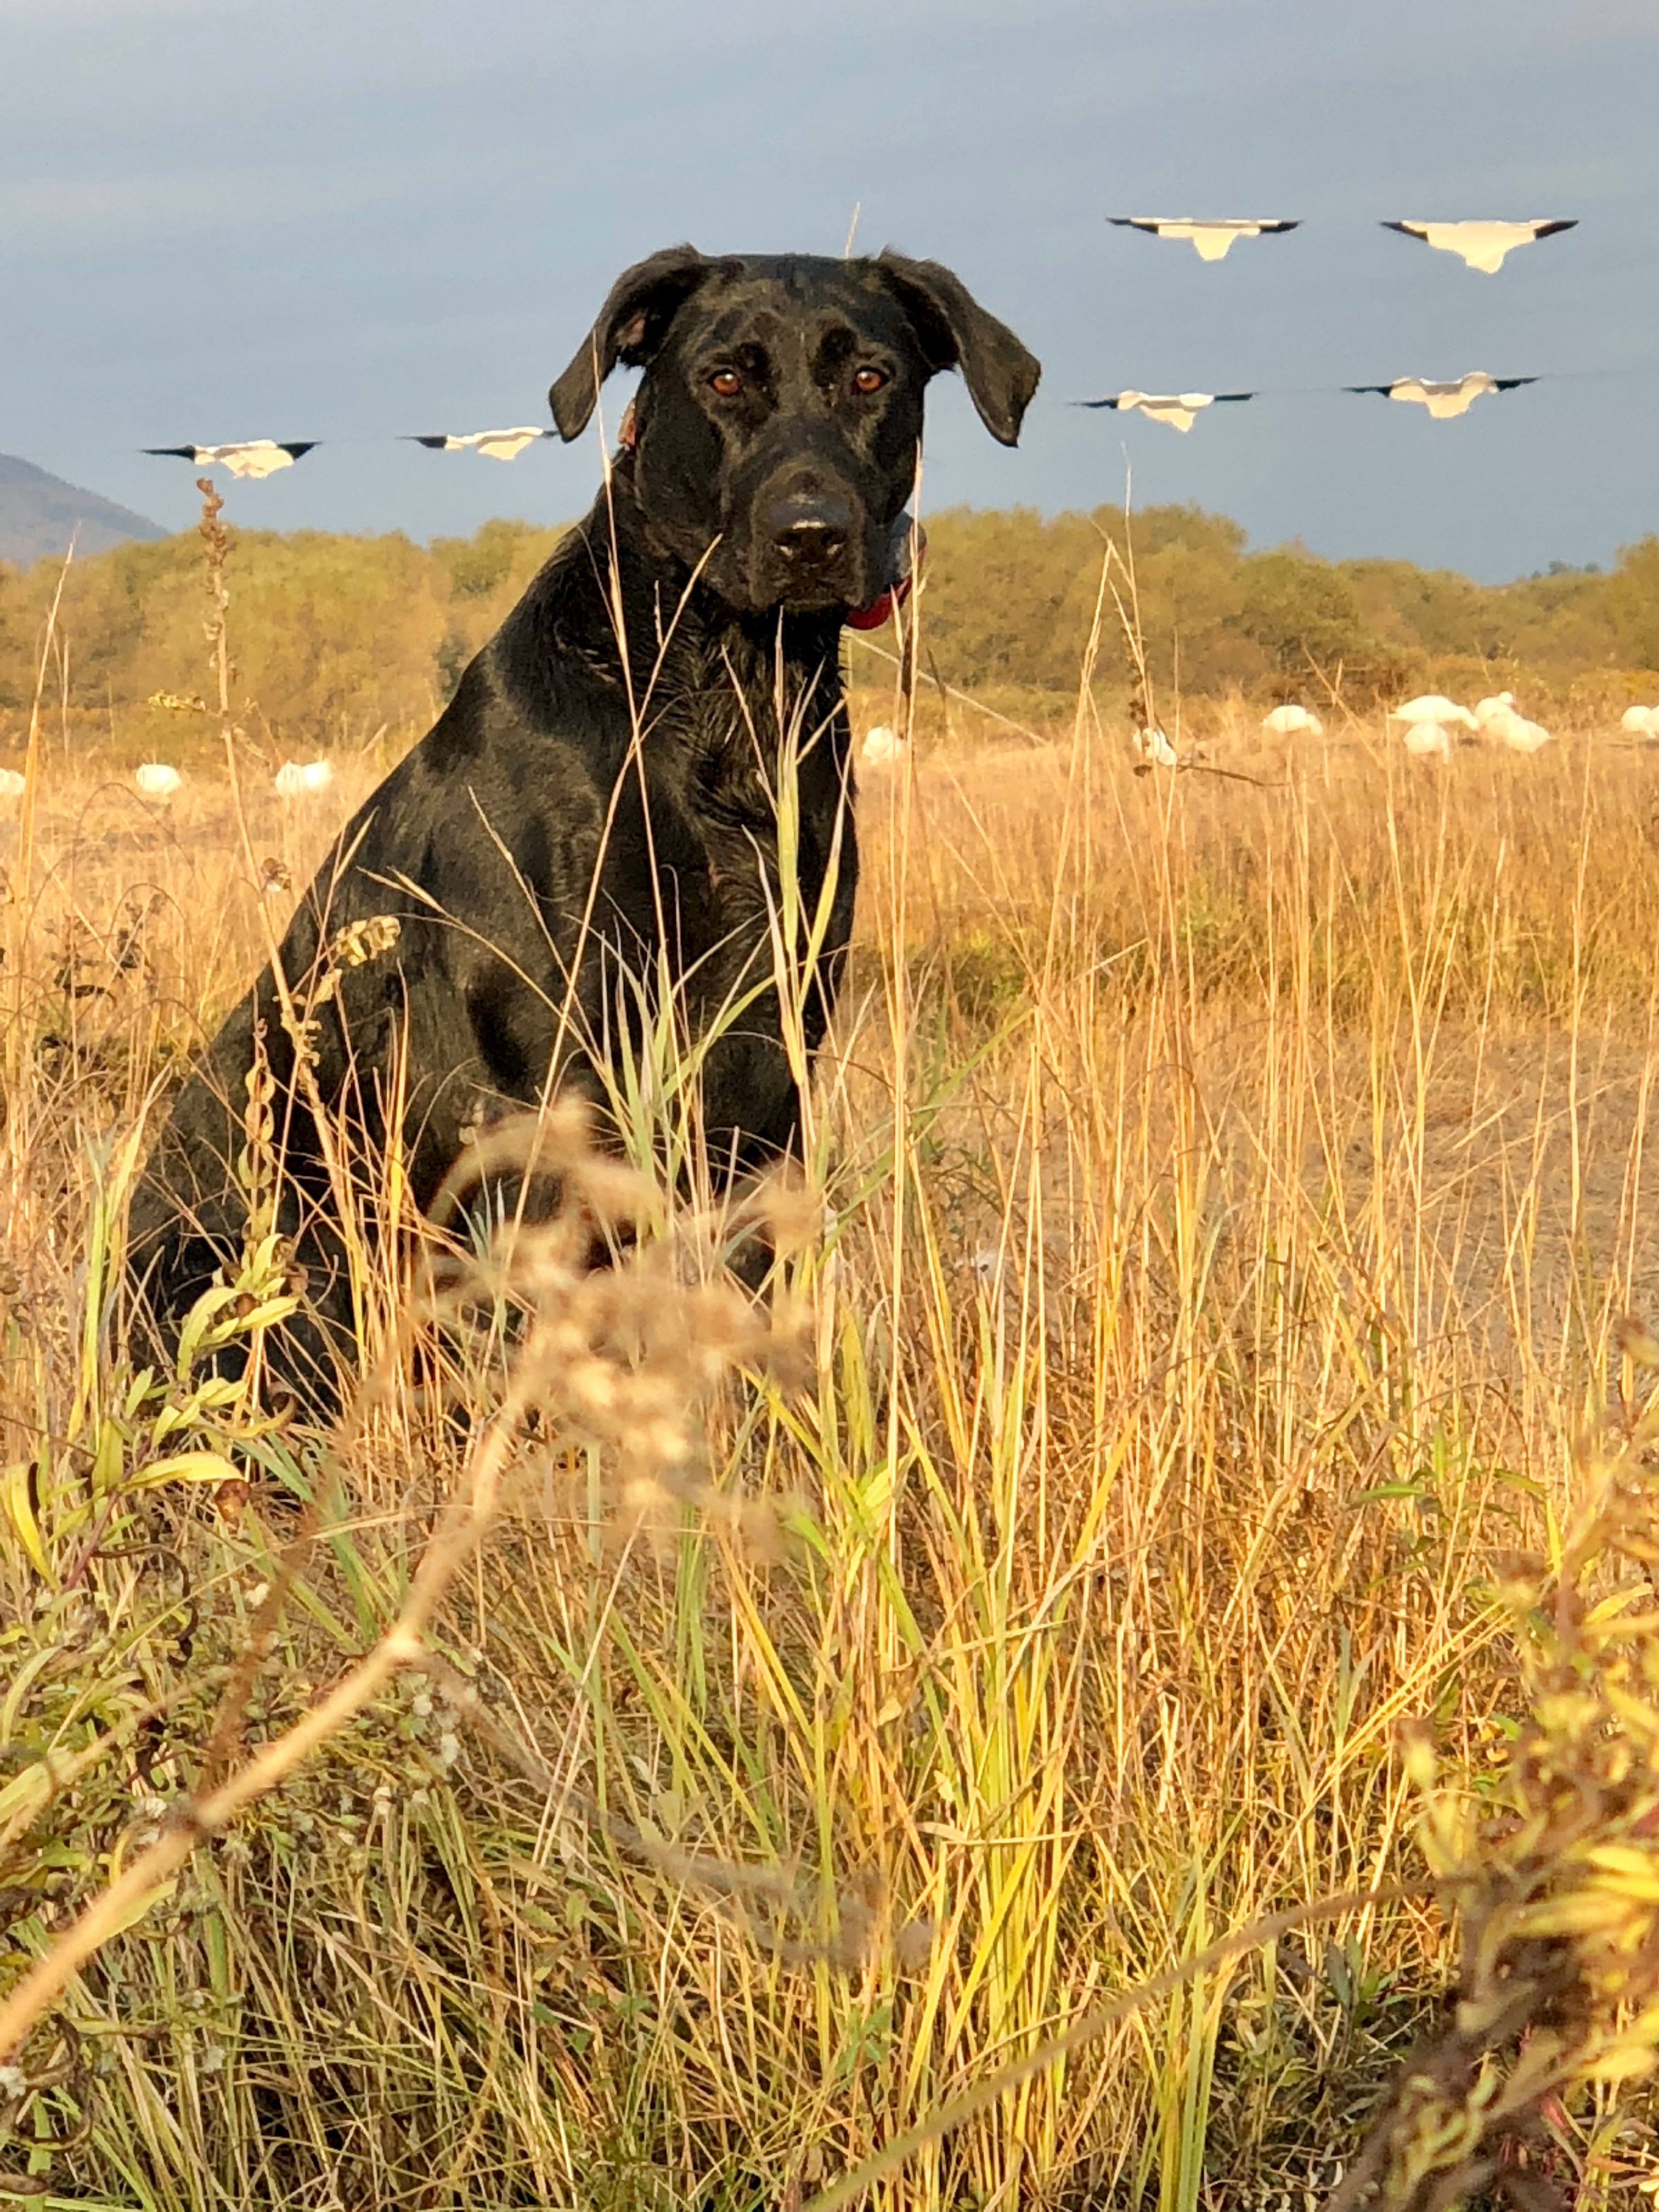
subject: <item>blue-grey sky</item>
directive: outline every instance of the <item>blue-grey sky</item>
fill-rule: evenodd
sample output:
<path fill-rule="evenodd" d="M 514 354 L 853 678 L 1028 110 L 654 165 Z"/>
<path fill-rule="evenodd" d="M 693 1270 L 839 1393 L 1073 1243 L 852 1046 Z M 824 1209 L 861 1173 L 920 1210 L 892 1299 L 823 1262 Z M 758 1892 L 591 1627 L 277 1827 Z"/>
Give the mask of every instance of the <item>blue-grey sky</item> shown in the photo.
<path fill-rule="evenodd" d="M 1063 507 L 1122 499 L 1127 457 L 1137 501 L 1187 499 L 1237 515 L 1259 544 L 1298 537 L 1326 554 L 1386 553 L 1502 579 L 1556 560 L 1598 561 L 1659 524 L 1659 195 L 1654 179 L 1659 11 L 1653 0 L 0 0 L 0 446 L 178 527 L 195 509 L 189 466 L 138 456 L 143 444 L 264 436 L 340 440 L 266 483 L 229 486 L 233 518 L 283 527 L 459 532 L 496 512 L 551 521 L 580 511 L 598 476 L 595 444 L 537 446 L 512 465 L 374 441 L 384 434 L 546 421 L 545 394 L 620 265 L 681 238 L 708 250 L 841 251 L 856 203 L 859 241 L 943 258 L 1042 356 L 1046 375 L 1018 453 L 994 446 L 950 377 L 934 386 L 926 501 Z M 1559 376 L 1443 423 L 1377 398 L 1277 396 L 1201 417 L 1191 433 L 1064 404 L 1126 387 L 1283 392 L 1471 369 Z M 1583 227 L 1516 254 L 1495 277 L 1376 228 L 1379 218 L 1560 216 Z M 1305 229 L 1236 246 L 1224 263 L 1105 225 L 1108 213 L 1302 216 Z"/>

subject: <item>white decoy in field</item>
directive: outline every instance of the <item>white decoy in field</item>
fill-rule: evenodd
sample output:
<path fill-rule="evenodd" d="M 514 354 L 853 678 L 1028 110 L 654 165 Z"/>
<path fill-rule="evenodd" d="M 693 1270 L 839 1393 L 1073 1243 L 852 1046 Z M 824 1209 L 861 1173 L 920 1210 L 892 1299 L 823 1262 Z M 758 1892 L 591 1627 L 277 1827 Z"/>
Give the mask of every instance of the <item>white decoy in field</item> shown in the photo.
<path fill-rule="evenodd" d="M 135 784 L 143 795 L 166 803 L 182 787 L 184 778 L 175 767 L 168 763 L 148 762 L 138 766 L 135 772 Z"/>
<path fill-rule="evenodd" d="M 1297 704 L 1287 703 L 1277 707 L 1264 717 L 1261 725 L 1263 729 L 1277 735 L 1306 734 L 1316 737 L 1323 735 L 1323 726 L 1318 716 Z"/>
<path fill-rule="evenodd" d="M 10 769 L 0 769 L 0 797 L 9 800 L 21 798 L 26 787 L 26 778 L 23 774 Z"/>
<path fill-rule="evenodd" d="M 1445 727 L 1460 726 L 1474 731 L 1477 726 L 1476 717 L 1469 710 L 1443 695 L 1431 694 L 1418 696 L 1389 711 L 1389 718 L 1412 724 L 1437 724 Z"/>
<path fill-rule="evenodd" d="M 1659 708 L 1633 705 L 1626 710 L 1621 719 L 1621 727 L 1627 732 L 1650 738 L 1659 738 Z"/>
<path fill-rule="evenodd" d="M 1109 222 L 1117 227 L 1127 227 L 1163 238 L 1189 241 L 1205 262 L 1223 260 L 1237 239 L 1289 233 L 1300 226 L 1300 219 L 1221 219 L 1157 218 L 1143 217 L 1108 217 Z"/>
<path fill-rule="evenodd" d="M 1441 222 L 1409 220 L 1384 222 L 1382 227 L 1421 240 L 1435 249 L 1456 253 L 1468 267 L 1486 273 L 1497 273 L 1509 252 L 1542 238 L 1577 228 L 1577 219 L 1536 219 L 1516 222 L 1481 220 Z"/>
<path fill-rule="evenodd" d="M 1133 744 L 1140 761 L 1147 765 L 1175 769 L 1179 764 L 1179 755 L 1159 722 L 1150 713 L 1139 693 L 1131 699 L 1129 709 Z"/>
<path fill-rule="evenodd" d="M 283 799 L 293 799 L 326 789 L 333 780 L 332 764 L 324 758 L 306 763 L 286 761 L 279 767 L 273 780 L 276 791 Z"/>
<path fill-rule="evenodd" d="M 1176 394 L 1153 394 L 1130 388 L 1106 398 L 1073 403 L 1085 409 L 1142 412 L 1152 420 L 1165 423 L 1183 433 L 1189 431 L 1197 414 L 1216 404 L 1241 404 L 1255 396 L 1250 392 L 1210 393 L 1191 392 Z"/>
<path fill-rule="evenodd" d="M 1514 711 L 1514 695 L 1507 690 L 1496 695 L 1491 695 L 1477 702 L 1474 713 L 1477 727 L 1483 732 L 1491 733 L 1495 725 L 1501 722 Z"/>
<path fill-rule="evenodd" d="M 1488 733 L 1509 749 L 1522 754 L 1532 755 L 1553 741 L 1553 733 L 1545 727 L 1522 716 L 1510 708 L 1500 716 L 1495 716 L 1486 726 Z"/>
<path fill-rule="evenodd" d="M 1437 720 L 1409 723 L 1403 733 L 1403 743 L 1407 752 L 1414 757 L 1449 760 L 1451 754 L 1451 743 L 1446 725 Z"/>
<path fill-rule="evenodd" d="M 1456 380 L 1437 381 L 1411 376 L 1397 379 L 1389 383 L 1343 388 L 1352 394 L 1377 394 L 1394 401 L 1421 404 L 1434 420 L 1451 419 L 1465 413 L 1476 398 L 1486 394 L 1507 392 L 1537 382 L 1537 376 L 1498 378 L 1482 371 L 1470 371 Z"/>
<path fill-rule="evenodd" d="M 861 764 L 871 768 L 892 766 L 902 759 L 906 750 L 904 742 L 892 728 L 887 726 L 877 725 L 867 730 L 860 747 L 860 757 Z"/>

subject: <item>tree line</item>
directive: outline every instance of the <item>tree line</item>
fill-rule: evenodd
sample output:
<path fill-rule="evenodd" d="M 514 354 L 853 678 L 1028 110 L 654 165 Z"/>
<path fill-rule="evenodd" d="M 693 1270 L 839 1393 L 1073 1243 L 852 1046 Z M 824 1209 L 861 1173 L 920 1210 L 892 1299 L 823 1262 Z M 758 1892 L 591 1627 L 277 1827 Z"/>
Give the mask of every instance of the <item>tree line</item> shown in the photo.
<path fill-rule="evenodd" d="M 1499 587 L 1395 560 L 1325 561 L 1296 544 L 1252 552 L 1238 524 L 1191 506 L 1161 506 L 1125 517 L 1111 507 L 1044 517 L 1032 510 L 946 510 L 929 519 L 922 627 L 924 675 L 1029 714 L 1075 698 L 1086 645 L 1100 617 L 1093 679 L 1103 705 L 1121 706 L 1146 669 L 1161 700 L 1242 694 L 1263 704 L 1296 696 L 1318 706 L 1337 693 L 1357 708 L 1431 684 L 1455 691 L 1524 681 L 1536 697 L 1613 703 L 1638 696 L 1659 668 L 1659 535 L 1623 549 L 1607 572 L 1562 568 Z M 246 716 L 279 751 L 356 744 L 427 724 L 562 532 L 495 520 L 465 539 L 234 531 L 230 558 L 232 641 Z M 108 735 L 124 753 L 189 750 L 192 731 L 155 698 L 204 693 L 201 545 L 188 532 L 157 543 L 124 544 L 69 567 L 48 661 L 46 697 L 78 732 Z M 33 695 L 59 564 L 42 561 L 22 571 L 0 563 L 0 720 L 13 736 Z"/>

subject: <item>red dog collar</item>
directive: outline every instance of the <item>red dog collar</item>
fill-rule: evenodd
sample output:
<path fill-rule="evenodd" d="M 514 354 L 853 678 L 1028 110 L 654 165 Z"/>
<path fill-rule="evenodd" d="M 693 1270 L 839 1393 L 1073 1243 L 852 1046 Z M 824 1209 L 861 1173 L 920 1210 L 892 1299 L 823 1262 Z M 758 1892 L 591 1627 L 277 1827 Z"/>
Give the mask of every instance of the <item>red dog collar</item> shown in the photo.
<path fill-rule="evenodd" d="M 862 632 L 878 629 L 908 599 L 914 581 L 912 546 L 915 540 L 915 566 L 918 568 L 926 550 L 926 537 L 923 530 L 908 513 L 900 515 L 890 537 L 889 583 L 878 597 L 864 607 L 849 611 L 845 618 L 845 625 Z"/>

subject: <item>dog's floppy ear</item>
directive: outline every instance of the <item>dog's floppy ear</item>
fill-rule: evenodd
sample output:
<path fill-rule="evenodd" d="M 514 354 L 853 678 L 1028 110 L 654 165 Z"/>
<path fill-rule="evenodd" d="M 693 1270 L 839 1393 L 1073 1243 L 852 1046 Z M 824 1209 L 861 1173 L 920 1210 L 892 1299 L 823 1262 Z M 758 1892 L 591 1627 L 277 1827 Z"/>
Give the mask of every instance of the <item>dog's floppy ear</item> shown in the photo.
<path fill-rule="evenodd" d="M 587 338 L 549 392 L 554 422 L 565 442 L 576 438 L 587 424 L 596 404 L 599 386 L 618 362 L 635 367 L 647 362 L 658 349 L 672 315 L 700 283 L 709 264 L 693 246 L 684 245 L 660 251 L 629 268 L 617 280 Z"/>
<path fill-rule="evenodd" d="M 1040 380 L 1041 365 L 1007 327 L 981 307 L 953 272 L 936 262 L 915 260 L 886 247 L 875 262 L 908 310 L 931 368 L 936 371 L 958 367 L 981 420 L 995 439 L 1009 447 L 1017 443 L 1022 419 Z"/>

